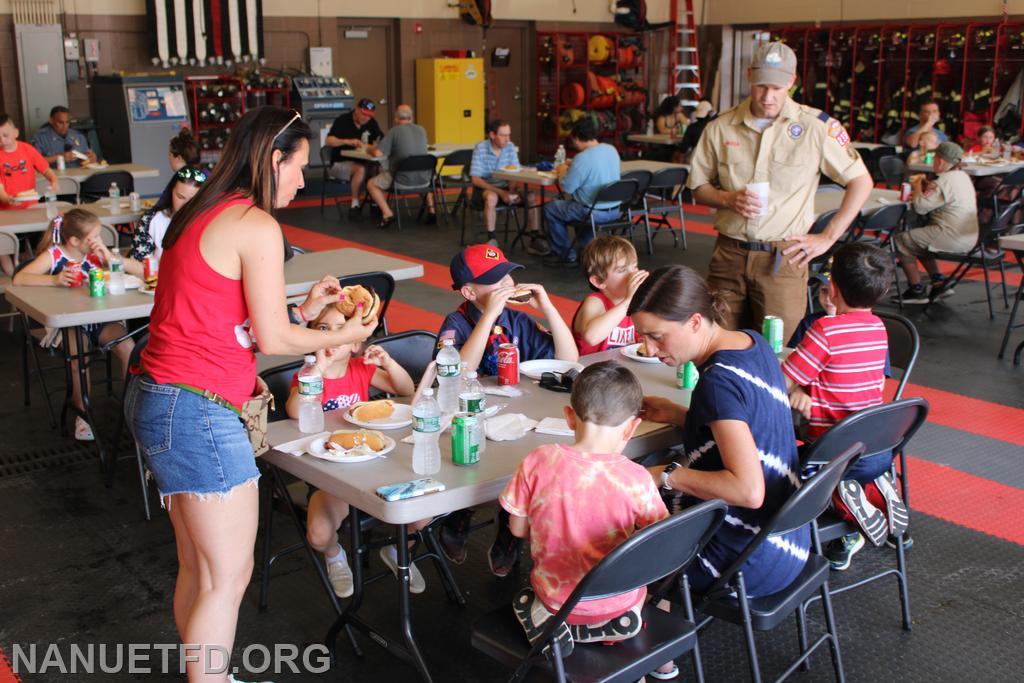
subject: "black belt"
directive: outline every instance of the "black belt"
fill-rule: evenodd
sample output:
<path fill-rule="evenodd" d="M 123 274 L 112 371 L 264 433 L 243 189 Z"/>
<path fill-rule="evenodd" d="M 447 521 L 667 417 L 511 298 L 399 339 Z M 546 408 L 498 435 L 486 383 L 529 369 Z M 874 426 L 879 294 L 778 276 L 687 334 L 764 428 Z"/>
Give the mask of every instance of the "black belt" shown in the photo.
<path fill-rule="evenodd" d="M 772 252 L 775 248 L 772 243 L 760 242 L 749 242 L 733 239 L 733 242 L 742 249 L 750 251 L 763 252 Z"/>

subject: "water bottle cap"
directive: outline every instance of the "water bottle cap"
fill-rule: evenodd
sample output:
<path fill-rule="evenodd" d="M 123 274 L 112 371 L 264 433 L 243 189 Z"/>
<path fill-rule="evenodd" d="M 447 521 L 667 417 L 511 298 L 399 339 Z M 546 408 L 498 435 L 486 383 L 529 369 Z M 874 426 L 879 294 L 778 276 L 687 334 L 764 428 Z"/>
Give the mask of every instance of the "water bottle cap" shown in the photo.
<path fill-rule="evenodd" d="M 427 388 L 422 391 L 422 396 L 426 397 L 430 397 L 434 395 L 434 390 L 431 388 Z"/>
<path fill-rule="evenodd" d="M 310 364 L 312 364 L 316 362 L 316 356 L 314 355 L 306 355 L 304 358 L 305 363 Z"/>
<path fill-rule="evenodd" d="M 467 373 L 467 377 L 470 379 L 475 379 L 478 377 L 478 373 L 475 371 L 471 371 Z"/>
<path fill-rule="evenodd" d="M 454 342 L 454 340 L 450 338 L 447 338 L 443 340 L 443 345 L 446 346 L 453 346 Z"/>

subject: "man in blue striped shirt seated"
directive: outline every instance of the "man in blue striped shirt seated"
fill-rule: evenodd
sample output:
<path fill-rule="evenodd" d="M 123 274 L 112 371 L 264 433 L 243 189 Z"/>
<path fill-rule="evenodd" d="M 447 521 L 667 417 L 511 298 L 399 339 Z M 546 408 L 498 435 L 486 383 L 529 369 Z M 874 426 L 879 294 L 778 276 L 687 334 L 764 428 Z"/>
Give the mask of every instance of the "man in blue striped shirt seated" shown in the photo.
<path fill-rule="evenodd" d="M 487 138 L 474 147 L 470 170 L 473 192 L 471 203 L 472 209 L 483 210 L 489 245 L 498 246 L 494 234 L 496 223 L 496 210 L 499 202 L 510 206 L 522 202 L 529 206 L 529 196 L 527 188 L 523 185 L 521 195 L 518 186 L 510 186 L 508 182 L 492 177 L 496 171 L 504 169 L 520 169 L 520 163 L 516 146 L 511 141 L 511 125 L 506 121 L 497 118 L 487 124 Z M 529 254 L 546 255 L 549 251 L 537 239 L 536 212 L 531 210 L 528 214 L 528 232 L 535 237 L 527 240 Z"/>

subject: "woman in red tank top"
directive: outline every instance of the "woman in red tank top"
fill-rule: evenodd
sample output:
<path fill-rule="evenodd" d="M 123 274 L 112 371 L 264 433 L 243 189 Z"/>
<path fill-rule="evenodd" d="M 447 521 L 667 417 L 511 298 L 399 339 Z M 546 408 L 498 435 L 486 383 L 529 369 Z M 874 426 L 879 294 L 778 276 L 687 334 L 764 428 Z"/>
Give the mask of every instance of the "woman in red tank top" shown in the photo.
<path fill-rule="evenodd" d="M 240 601 L 251 576 L 258 519 L 257 469 L 245 430 L 235 410 L 257 391 L 255 345 L 270 355 L 298 355 L 366 339 L 376 326 L 376 319 L 364 326 L 356 315 L 339 330 L 324 332 L 290 324 L 286 310 L 282 232 L 271 211 L 286 206 L 303 185 L 303 169 L 308 161 L 310 129 L 298 114 L 272 106 L 252 110 L 238 121 L 212 177 L 174 217 L 166 235 L 148 344 L 142 355 L 142 375 L 132 384 L 125 408 L 136 439 L 155 478 L 175 530 L 180 565 L 174 597 L 174 617 L 182 642 L 200 644 L 205 651 L 187 667 L 189 681 L 228 681 L 226 674 L 206 673 L 207 654 L 216 668 L 222 653 L 231 653 Z M 325 278 L 313 289 L 299 313 L 308 319 L 341 296 L 336 278 Z M 209 400 L 203 392 L 216 394 L 221 400 Z"/>

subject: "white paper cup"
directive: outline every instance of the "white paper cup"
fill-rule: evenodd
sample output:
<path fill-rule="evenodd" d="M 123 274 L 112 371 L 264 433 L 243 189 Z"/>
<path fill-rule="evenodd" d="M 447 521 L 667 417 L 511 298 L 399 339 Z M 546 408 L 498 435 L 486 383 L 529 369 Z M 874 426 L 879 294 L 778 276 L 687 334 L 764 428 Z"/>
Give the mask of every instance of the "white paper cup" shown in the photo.
<path fill-rule="evenodd" d="M 749 183 L 746 187 L 747 191 L 756 195 L 762 207 L 757 215 L 764 216 L 768 214 L 769 202 L 769 182 L 758 182 L 756 183 Z"/>

